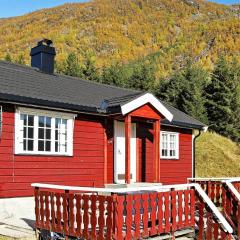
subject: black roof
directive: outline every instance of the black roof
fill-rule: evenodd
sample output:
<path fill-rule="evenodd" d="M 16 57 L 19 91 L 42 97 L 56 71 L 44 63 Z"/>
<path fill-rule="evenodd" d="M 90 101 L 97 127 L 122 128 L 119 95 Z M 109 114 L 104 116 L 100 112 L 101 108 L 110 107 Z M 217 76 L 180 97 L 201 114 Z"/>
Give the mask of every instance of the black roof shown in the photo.
<path fill-rule="evenodd" d="M 0 61 L 0 101 L 6 101 L 39 106 L 59 108 L 74 111 L 103 114 L 110 114 L 120 112 L 120 108 L 122 104 L 143 94 L 143 92 L 131 90 L 84 80 L 78 78 L 62 75 L 55 74 L 53 75 L 43 73 L 34 68 L 2 61 Z M 167 104 L 161 101 L 165 106 L 173 115 L 173 120 L 171 123 L 164 119 L 162 123 L 176 126 L 200 129 L 204 127 L 204 124 Z"/>

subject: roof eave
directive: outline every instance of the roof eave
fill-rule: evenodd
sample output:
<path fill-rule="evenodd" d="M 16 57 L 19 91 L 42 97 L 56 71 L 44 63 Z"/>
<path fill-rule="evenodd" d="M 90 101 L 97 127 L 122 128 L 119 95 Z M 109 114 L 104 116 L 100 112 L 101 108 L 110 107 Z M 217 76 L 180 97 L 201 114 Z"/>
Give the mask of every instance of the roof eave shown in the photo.
<path fill-rule="evenodd" d="M 105 114 L 98 111 L 98 108 L 94 107 L 78 105 L 65 103 L 49 101 L 47 100 L 38 99 L 26 97 L 13 95 L 11 94 L 0 93 L 0 101 L 12 103 L 21 104 L 32 106 L 49 108 L 53 108 L 57 109 L 66 110 L 74 112 L 77 111 L 95 114 Z"/>

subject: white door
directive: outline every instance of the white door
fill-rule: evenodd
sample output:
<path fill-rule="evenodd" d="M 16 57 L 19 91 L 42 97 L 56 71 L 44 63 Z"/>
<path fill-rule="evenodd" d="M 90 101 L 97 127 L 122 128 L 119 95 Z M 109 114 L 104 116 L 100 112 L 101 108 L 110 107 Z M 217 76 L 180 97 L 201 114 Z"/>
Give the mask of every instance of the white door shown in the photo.
<path fill-rule="evenodd" d="M 125 183 L 125 127 L 124 122 L 115 121 L 114 126 L 114 182 L 117 183 Z M 131 132 L 131 142 L 130 146 L 131 148 L 130 155 L 130 159 L 131 183 L 137 182 L 136 181 L 136 124 L 132 122 L 131 127 L 132 127 Z"/>

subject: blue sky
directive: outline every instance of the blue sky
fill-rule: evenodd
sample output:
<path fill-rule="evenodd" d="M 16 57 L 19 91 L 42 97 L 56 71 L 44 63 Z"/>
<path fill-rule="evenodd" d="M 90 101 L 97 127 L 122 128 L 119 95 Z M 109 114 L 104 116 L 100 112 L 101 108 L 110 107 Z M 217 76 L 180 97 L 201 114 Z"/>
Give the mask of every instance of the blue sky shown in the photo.
<path fill-rule="evenodd" d="M 17 16 L 37 10 L 44 8 L 48 8 L 63 4 L 69 2 L 83 2 L 87 0 L 0 0 L 0 18 L 8 17 Z"/>
<path fill-rule="evenodd" d="M 224 4 L 229 4 L 240 3 L 240 0 L 208 0 L 210 1 L 219 3 Z"/>
<path fill-rule="evenodd" d="M 17 16 L 37 10 L 43 8 L 47 8 L 52 7 L 63 4 L 67 2 L 83 2 L 87 0 L 0 0 L 0 18 L 7 17 Z M 228 4 L 236 3 L 236 2 L 240 3 L 240 0 L 210 0 L 221 3 Z"/>

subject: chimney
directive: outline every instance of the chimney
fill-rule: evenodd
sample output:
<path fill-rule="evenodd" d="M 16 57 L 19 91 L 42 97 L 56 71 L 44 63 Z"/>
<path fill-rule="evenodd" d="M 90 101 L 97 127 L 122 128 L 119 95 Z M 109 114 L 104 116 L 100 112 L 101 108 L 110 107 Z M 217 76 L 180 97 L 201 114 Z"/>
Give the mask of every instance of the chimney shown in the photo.
<path fill-rule="evenodd" d="M 31 54 L 30 52 L 31 60 L 31 66 L 34 67 L 38 68 L 41 72 L 49 74 L 53 74 L 54 72 L 54 59 L 56 54 L 55 49 L 53 46 L 53 42 L 52 41 L 47 39 L 43 39 L 43 40 L 38 42 L 37 46 L 31 49 Z"/>

